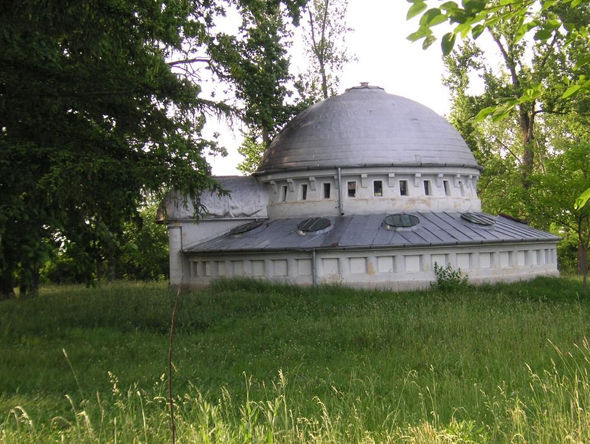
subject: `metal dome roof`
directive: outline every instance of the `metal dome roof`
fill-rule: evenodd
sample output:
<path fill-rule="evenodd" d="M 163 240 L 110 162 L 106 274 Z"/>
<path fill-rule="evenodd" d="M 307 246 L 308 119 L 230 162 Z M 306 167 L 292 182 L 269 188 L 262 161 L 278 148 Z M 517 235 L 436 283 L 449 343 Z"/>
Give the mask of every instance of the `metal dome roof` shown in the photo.
<path fill-rule="evenodd" d="M 268 173 L 276 171 L 341 167 L 383 166 L 450 166 L 479 168 L 471 151 L 456 130 L 443 118 L 428 108 L 414 101 L 387 93 L 381 88 L 364 84 L 348 89 L 344 94 L 327 99 L 310 107 L 292 119 L 272 142 L 266 151 L 257 173 Z"/>

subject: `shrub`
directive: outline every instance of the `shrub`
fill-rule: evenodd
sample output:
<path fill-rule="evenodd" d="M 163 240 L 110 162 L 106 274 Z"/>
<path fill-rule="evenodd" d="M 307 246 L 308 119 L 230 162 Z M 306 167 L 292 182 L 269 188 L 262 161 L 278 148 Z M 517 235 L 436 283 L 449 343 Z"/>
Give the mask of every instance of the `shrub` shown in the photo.
<path fill-rule="evenodd" d="M 451 291 L 467 287 L 468 283 L 468 275 L 463 273 L 460 268 L 454 269 L 449 263 L 444 267 L 435 262 L 434 266 L 434 270 L 436 281 L 431 283 L 431 287 L 443 291 Z"/>

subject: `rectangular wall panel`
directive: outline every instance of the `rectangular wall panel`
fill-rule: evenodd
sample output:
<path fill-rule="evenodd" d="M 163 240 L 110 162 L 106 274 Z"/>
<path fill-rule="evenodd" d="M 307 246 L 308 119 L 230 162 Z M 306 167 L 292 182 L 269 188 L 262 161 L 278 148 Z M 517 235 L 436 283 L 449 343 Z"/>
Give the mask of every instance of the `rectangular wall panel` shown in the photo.
<path fill-rule="evenodd" d="M 431 256 L 431 261 L 433 269 L 434 267 L 434 263 L 438 264 L 438 266 L 443 267 L 445 267 L 447 263 L 447 255 L 443 254 L 434 254 L 432 255 Z"/>
<path fill-rule="evenodd" d="M 377 257 L 377 264 L 378 272 L 381 273 L 392 273 L 396 270 L 395 269 L 394 257 L 390 256 L 384 256 L 380 257 Z"/>
<path fill-rule="evenodd" d="M 418 255 L 407 255 L 409 256 L 405 256 L 405 262 L 406 272 L 412 273 L 413 272 L 420 272 L 421 270 L 421 266 L 420 261 L 421 263 L 421 257 Z"/>
<path fill-rule="evenodd" d="M 351 257 L 349 260 L 350 268 L 350 272 L 354 274 L 356 273 L 360 273 L 365 274 L 366 272 L 366 258 L 364 257 Z"/>
<path fill-rule="evenodd" d="M 252 260 L 251 262 L 252 276 L 264 276 L 264 271 L 265 273 L 264 266 L 264 261 L 262 260 Z"/>
<path fill-rule="evenodd" d="M 226 267 L 226 262 L 224 261 L 217 261 L 217 275 L 220 276 L 227 276 Z"/>
<path fill-rule="evenodd" d="M 492 263 L 492 260 L 491 253 L 480 253 L 479 256 L 479 260 L 480 268 L 490 268 Z"/>
<path fill-rule="evenodd" d="M 274 260 L 272 261 L 273 265 L 273 275 L 276 276 L 287 276 L 288 272 L 287 260 L 282 259 L 280 260 Z"/>
<path fill-rule="evenodd" d="M 500 267 L 502 268 L 506 268 L 510 267 L 511 257 L 511 252 L 508 252 L 504 251 L 499 253 Z"/>
<path fill-rule="evenodd" d="M 235 276 L 244 276 L 244 262 L 241 260 L 231 261 L 232 265 L 232 274 Z"/>
<path fill-rule="evenodd" d="M 308 276 L 312 274 L 312 261 L 309 259 L 298 259 L 297 262 L 297 267 L 298 275 L 303 276 Z"/>
<path fill-rule="evenodd" d="M 322 264 L 323 274 L 326 275 L 338 275 L 339 273 L 339 262 L 338 258 L 325 258 L 323 259 L 322 260 Z"/>
<path fill-rule="evenodd" d="M 467 270 L 471 268 L 471 253 L 457 253 L 456 257 L 457 259 L 457 268 L 461 269 L 462 270 Z"/>

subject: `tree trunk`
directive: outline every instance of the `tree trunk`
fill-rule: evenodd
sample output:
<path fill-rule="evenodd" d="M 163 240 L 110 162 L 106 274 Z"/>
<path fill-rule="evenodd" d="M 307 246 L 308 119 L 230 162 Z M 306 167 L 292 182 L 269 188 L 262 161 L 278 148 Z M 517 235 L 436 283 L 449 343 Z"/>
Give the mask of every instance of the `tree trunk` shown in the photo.
<path fill-rule="evenodd" d="M 532 175 L 534 167 L 534 149 L 533 142 L 534 134 L 533 136 L 534 124 L 534 115 L 527 110 L 521 109 L 519 113 L 520 128 L 522 136 L 523 150 L 521 169 L 523 187 L 527 190 L 530 186 L 530 176 Z"/>
<path fill-rule="evenodd" d="M 324 100 L 328 98 L 329 98 L 328 88 L 327 83 L 327 78 L 324 61 L 323 60 L 319 60 L 320 66 L 320 70 L 322 81 L 322 92 L 323 98 Z"/>
<path fill-rule="evenodd" d="M 266 128 L 262 128 L 261 133 L 262 131 L 263 146 L 264 144 L 265 149 L 267 148 L 271 141 L 270 134 L 269 136 L 269 132 Z"/>
<path fill-rule="evenodd" d="M 14 288 L 14 283 L 11 270 L 3 270 L 0 274 L 0 300 L 3 300 L 15 297 Z"/>
<path fill-rule="evenodd" d="M 586 293 L 587 288 L 588 274 L 588 250 L 586 245 L 579 239 L 578 246 L 578 274 L 583 275 L 583 293 Z"/>
<path fill-rule="evenodd" d="M 19 288 L 19 298 L 29 297 L 33 297 L 38 295 L 40 283 L 40 279 L 39 264 L 35 262 L 35 263 L 29 265 L 23 270 L 21 272 Z"/>

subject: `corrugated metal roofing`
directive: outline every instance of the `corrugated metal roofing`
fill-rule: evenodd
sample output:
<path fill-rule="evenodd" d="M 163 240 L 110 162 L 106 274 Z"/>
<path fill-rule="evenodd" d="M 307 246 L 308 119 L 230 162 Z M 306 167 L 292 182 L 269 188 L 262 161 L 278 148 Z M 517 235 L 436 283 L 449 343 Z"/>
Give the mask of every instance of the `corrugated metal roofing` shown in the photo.
<path fill-rule="evenodd" d="M 298 115 L 288 123 L 267 149 L 257 173 L 296 169 L 374 166 L 461 166 L 479 168 L 471 151 L 456 130 L 442 117 L 423 105 L 403 97 L 388 94 L 378 87 L 363 86 L 348 89 L 345 93 L 315 104 Z"/>
<path fill-rule="evenodd" d="M 554 235 L 500 216 L 496 217 L 494 225 L 490 227 L 472 223 L 461 218 L 461 213 L 431 213 L 413 212 L 420 220 L 419 224 L 411 228 L 400 229 L 396 231 L 384 229 L 383 221 L 387 214 L 377 215 L 356 215 L 336 217 L 328 217 L 331 223 L 330 229 L 320 234 L 311 233 L 304 236 L 297 233 L 297 226 L 306 218 L 275 219 L 266 221 L 262 227 L 237 238 L 228 233 L 214 239 L 186 248 L 184 253 L 245 252 L 294 250 L 329 249 L 388 248 L 478 244 L 551 241 L 556 243 L 560 238 Z"/>

